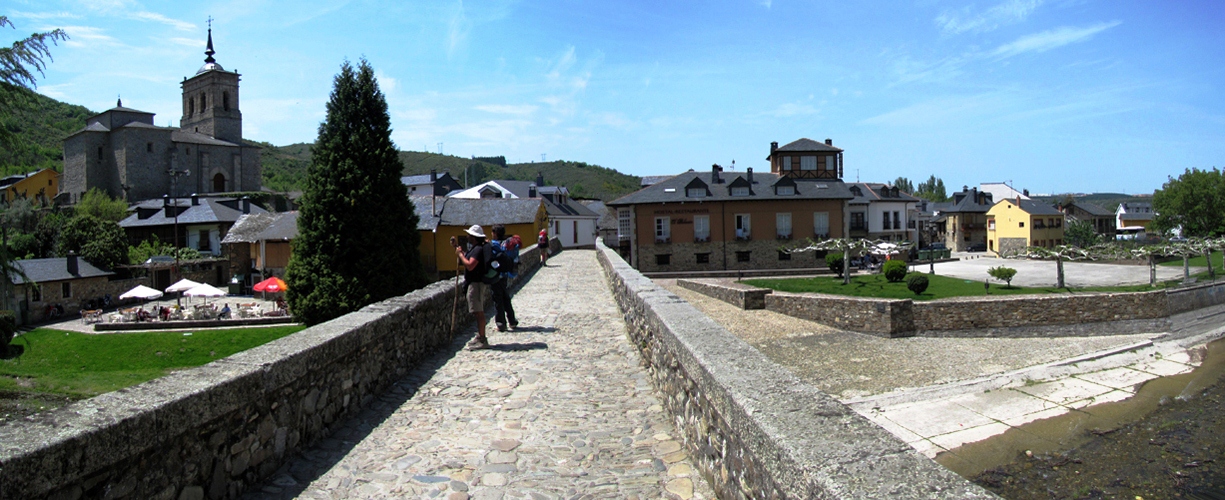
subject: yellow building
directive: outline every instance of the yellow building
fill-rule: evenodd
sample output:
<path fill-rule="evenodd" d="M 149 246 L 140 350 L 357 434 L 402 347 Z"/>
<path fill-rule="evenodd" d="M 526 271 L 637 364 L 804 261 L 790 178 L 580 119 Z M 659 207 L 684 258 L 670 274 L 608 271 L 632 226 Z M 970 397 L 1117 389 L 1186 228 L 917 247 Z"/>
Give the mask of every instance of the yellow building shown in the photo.
<path fill-rule="evenodd" d="M 427 272 L 435 272 L 442 278 L 456 273 L 457 264 L 453 249 L 448 242 L 452 236 L 462 239 L 467 237 L 466 229 L 473 225 L 480 225 L 487 236 L 492 237 L 492 226 L 499 223 L 506 227 L 506 236 L 518 234 L 523 241 L 523 246 L 528 247 L 535 244 L 539 231 L 548 227 L 548 218 L 542 198 L 501 198 L 469 199 L 424 196 L 410 196 L 415 206 L 419 221 L 418 230 L 421 235 L 420 253 Z"/>
<path fill-rule="evenodd" d="M 1064 215 L 1053 207 L 1031 200 L 1007 199 L 994 204 L 987 212 L 987 230 L 988 250 L 998 255 L 1008 255 L 1023 252 L 1026 247 L 1037 247 L 1052 248 L 1057 245 L 1062 245 L 1064 236 Z"/>
<path fill-rule="evenodd" d="M 0 180 L 0 189 L 3 189 L 3 202 L 8 203 L 17 198 L 25 198 L 37 203 L 50 203 L 58 193 L 60 174 L 52 169 L 44 169 L 39 171 L 5 177 Z"/>

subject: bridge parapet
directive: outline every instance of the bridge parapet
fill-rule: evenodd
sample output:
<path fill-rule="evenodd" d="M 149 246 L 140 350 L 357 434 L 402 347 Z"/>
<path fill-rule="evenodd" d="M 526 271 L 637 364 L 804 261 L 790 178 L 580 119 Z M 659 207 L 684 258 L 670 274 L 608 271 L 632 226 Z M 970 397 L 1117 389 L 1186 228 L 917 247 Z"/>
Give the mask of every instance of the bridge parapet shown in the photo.
<path fill-rule="evenodd" d="M 832 499 L 903 498 L 997 498 L 993 494 L 948 471 L 830 396 L 806 384 L 675 295 L 659 287 L 623 261 L 616 253 L 597 241 L 598 258 L 626 320 L 631 340 L 638 346 L 665 407 L 675 417 L 691 456 L 721 498 L 828 498 Z"/>

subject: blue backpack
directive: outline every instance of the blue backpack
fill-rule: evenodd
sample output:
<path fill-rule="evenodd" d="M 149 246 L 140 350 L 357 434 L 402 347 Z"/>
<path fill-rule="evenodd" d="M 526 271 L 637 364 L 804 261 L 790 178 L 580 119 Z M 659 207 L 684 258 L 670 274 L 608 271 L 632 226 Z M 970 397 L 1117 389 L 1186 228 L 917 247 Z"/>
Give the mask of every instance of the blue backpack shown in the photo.
<path fill-rule="evenodd" d="M 516 277 L 515 269 L 518 260 L 516 255 L 511 255 L 519 253 L 517 248 L 511 251 L 505 250 L 503 242 L 495 240 L 489 243 L 488 247 L 490 251 L 487 255 L 489 259 L 488 269 L 482 281 L 488 284 L 495 283 L 504 277 Z"/>

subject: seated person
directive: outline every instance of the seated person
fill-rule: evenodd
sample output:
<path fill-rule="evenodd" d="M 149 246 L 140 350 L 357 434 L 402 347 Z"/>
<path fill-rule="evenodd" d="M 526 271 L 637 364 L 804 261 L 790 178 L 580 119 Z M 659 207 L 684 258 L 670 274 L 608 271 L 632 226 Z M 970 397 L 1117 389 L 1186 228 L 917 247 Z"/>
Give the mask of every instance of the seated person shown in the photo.
<path fill-rule="evenodd" d="M 281 310 L 287 309 L 287 305 L 283 297 L 278 297 L 276 301 L 276 308 L 279 309 L 283 309 Z"/>
<path fill-rule="evenodd" d="M 231 319 L 231 310 L 227 302 L 223 307 L 218 314 L 217 319 Z"/>

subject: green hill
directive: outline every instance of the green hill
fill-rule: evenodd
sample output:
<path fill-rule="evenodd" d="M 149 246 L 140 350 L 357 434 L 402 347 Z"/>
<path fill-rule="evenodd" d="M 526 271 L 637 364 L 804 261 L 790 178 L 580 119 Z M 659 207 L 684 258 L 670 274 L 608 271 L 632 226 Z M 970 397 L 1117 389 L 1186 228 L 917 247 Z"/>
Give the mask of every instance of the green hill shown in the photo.
<path fill-rule="evenodd" d="M 86 118 L 94 114 L 85 107 L 67 104 L 20 87 L 2 87 L 0 101 L 11 107 L 0 114 L 0 127 L 8 140 L 0 143 L 0 176 L 21 173 L 47 168 L 62 170 L 63 160 L 62 142 L 67 135 L 84 127 Z"/>
<path fill-rule="evenodd" d="M 1130 195 L 1122 193 L 1093 193 L 1076 196 L 1068 194 L 1064 194 L 1041 197 L 1034 197 L 1035 200 L 1053 205 L 1065 201 L 1070 198 L 1080 202 L 1087 202 L 1107 210 L 1114 212 L 1121 203 L 1128 202 L 1142 202 L 1151 203 L 1153 196 L 1142 196 Z"/>

